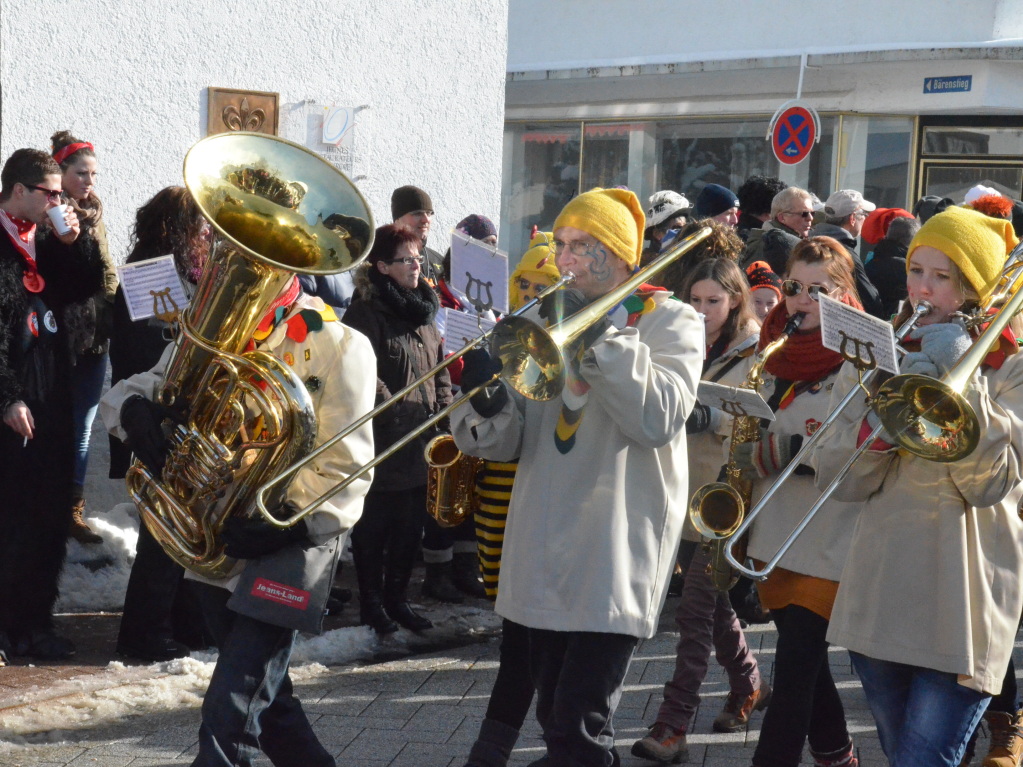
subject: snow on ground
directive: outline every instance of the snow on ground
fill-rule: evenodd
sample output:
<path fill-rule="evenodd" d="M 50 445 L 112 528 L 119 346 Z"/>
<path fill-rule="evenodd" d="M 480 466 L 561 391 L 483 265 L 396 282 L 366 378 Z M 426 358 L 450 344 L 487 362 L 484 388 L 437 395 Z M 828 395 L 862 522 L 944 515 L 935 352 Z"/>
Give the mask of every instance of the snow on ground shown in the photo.
<path fill-rule="evenodd" d="M 145 666 L 127 666 L 114 660 L 102 671 L 27 690 L 19 704 L 0 710 L 0 755 L 18 744 L 63 741 L 69 731 L 95 727 L 129 716 L 199 707 L 217 659 L 216 652 L 195 652 L 188 658 Z M 462 605 L 435 604 L 424 610 L 436 627 L 420 636 L 402 629 L 381 639 L 367 626 L 343 627 L 317 636 L 299 635 L 293 655 L 291 674 L 296 683 L 328 673 L 327 666 L 339 666 L 410 654 L 419 649 L 431 649 L 448 640 L 496 632 L 501 620 L 491 609 Z M 104 537 L 104 543 L 86 546 L 69 539 L 57 613 L 120 611 L 136 545 L 139 521 L 133 503 L 121 503 L 101 514 L 86 513 L 87 522 Z"/>

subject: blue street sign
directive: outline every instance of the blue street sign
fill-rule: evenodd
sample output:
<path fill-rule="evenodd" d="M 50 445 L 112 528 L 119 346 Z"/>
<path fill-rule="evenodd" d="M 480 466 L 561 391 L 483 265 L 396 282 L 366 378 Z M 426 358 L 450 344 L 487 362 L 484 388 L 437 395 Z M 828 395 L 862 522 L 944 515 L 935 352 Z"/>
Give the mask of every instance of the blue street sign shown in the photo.
<path fill-rule="evenodd" d="M 932 77 L 924 79 L 923 94 L 967 92 L 972 91 L 972 75 L 964 75 L 962 76 Z"/>

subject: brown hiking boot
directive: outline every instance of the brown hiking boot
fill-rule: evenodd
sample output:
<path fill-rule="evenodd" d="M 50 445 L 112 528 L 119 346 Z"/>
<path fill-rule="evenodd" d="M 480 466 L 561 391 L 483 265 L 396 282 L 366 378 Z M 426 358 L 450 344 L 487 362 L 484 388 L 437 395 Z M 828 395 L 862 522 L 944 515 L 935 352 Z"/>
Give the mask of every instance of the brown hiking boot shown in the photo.
<path fill-rule="evenodd" d="M 635 756 L 664 764 L 680 764 L 686 759 L 687 749 L 685 733 L 684 729 L 677 730 L 662 722 L 657 722 L 652 726 L 648 735 L 642 739 L 634 743 L 630 752 Z"/>
<path fill-rule="evenodd" d="M 1019 767 L 1023 753 L 1023 710 L 1012 714 L 1002 712 L 988 711 L 985 715 L 990 731 L 990 745 L 987 755 L 982 763 L 983 767 Z"/>
<path fill-rule="evenodd" d="M 771 688 L 765 681 L 761 681 L 760 687 L 747 697 L 743 698 L 733 693 L 729 693 L 722 711 L 714 720 L 713 729 L 717 732 L 736 732 L 746 727 L 753 711 L 760 711 L 768 706 L 772 693 Z"/>
<path fill-rule="evenodd" d="M 85 499 L 80 499 L 72 506 L 72 517 L 69 524 L 68 536 L 84 544 L 93 544 L 102 542 L 103 538 L 92 530 L 83 518 L 83 514 L 85 506 Z"/>

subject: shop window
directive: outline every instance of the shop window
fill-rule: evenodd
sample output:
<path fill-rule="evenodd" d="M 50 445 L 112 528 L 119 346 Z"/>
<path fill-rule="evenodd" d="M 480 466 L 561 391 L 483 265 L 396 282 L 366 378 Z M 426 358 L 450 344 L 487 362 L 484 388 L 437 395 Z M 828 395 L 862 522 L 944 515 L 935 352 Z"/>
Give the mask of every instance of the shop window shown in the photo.
<path fill-rule="evenodd" d="M 962 156 L 969 155 L 997 155 L 1016 156 L 1023 155 L 1023 128 L 1011 128 L 960 126 L 926 126 L 923 131 L 921 154 L 928 155 Z"/>
<path fill-rule="evenodd" d="M 804 162 L 794 166 L 784 166 L 776 160 L 766 139 L 769 120 L 699 121 L 662 122 L 658 126 L 658 189 L 671 189 L 682 192 L 692 203 L 706 184 L 715 183 L 736 191 L 750 175 L 777 176 L 788 184 L 806 188 L 824 198 L 831 192 L 835 118 L 822 118 L 821 140 Z"/>
<path fill-rule="evenodd" d="M 913 118 L 845 116 L 842 121 L 842 148 L 839 159 L 838 182 L 835 188 L 860 190 L 865 198 L 881 207 L 908 207 L 910 172 L 910 158 Z"/>
<path fill-rule="evenodd" d="M 542 231 L 549 231 L 562 207 L 578 193 L 581 137 L 580 123 L 562 124 L 537 124 L 507 125 L 505 132 L 504 193 L 502 201 L 500 236 L 500 247 L 508 251 L 512 267 L 528 247 L 531 228 L 535 225 Z"/>

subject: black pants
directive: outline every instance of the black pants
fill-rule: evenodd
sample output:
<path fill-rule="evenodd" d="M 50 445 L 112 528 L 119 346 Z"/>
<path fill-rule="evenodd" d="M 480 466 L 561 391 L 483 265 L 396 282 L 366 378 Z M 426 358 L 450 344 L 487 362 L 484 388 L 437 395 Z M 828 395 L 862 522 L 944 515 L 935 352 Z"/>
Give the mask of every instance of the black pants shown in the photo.
<path fill-rule="evenodd" d="M 811 749 L 818 753 L 830 753 L 844 748 L 849 742 L 843 706 L 828 665 L 827 620 L 806 608 L 792 605 L 770 612 L 778 631 L 773 683 L 773 696 L 764 718 L 752 763 L 758 767 L 798 767 L 805 741 L 809 739 Z"/>
<path fill-rule="evenodd" d="M 201 608 L 192 583 L 184 580 L 184 569 L 166 554 L 144 523 L 140 522 L 139 537 L 125 595 L 123 612 L 119 633 L 119 642 L 137 646 L 142 645 L 148 640 L 172 637 L 194 649 L 206 646 L 209 638 L 203 621 Z"/>
<path fill-rule="evenodd" d="M 1014 714 L 1020 709 L 1020 703 L 1013 659 L 1010 656 L 1008 667 L 1004 677 L 1002 687 L 998 695 L 993 696 L 987 710 L 990 711 Z"/>
<path fill-rule="evenodd" d="M 521 728 L 529 709 L 535 692 L 530 673 L 529 640 L 529 628 L 504 618 L 502 625 L 502 637 L 500 649 L 499 669 L 491 694 L 485 718 L 498 721 L 517 730 Z"/>
<path fill-rule="evenodd" d="M 297 631 L 276 626 L 235 613 L 227 608 L 230 591 L 207 584 L 199 584 L 198 589 L 204 614 L 219 649 L 219 656 L 203 701 L 198 753 L 191 767 L 250 767 L 262 751 L 276 767 L 335 767 L 336 763 L 317 738 L 300 703 L 294 694 L 288 668 Z"/>
<path fill-rule="evenodd" d="M 360 601 L 371 594 L 361 593 L 368 591 L 379 597 L 382 590 L 385 569 L 389 579 L 395 575 L 410 575 L 418 546 L 422 537 L 426 490 L 424 486 L 398 491 L 370 491 L 366 497 L 362 516 L 352 529 L 351 538 L 353 556 L 360 588 Z"/>
<path fill-rule="evenodd" d="M 620 634 L 581 632 L 561 632 L 529 628 L 530 669 L 537 694 L 536 712 L 548 750 L 548 767 L 610 767 L 615 764 L 613 714 L 620 700 L 624 681 L 638 638 Z"/>

